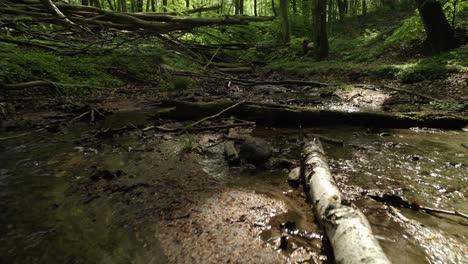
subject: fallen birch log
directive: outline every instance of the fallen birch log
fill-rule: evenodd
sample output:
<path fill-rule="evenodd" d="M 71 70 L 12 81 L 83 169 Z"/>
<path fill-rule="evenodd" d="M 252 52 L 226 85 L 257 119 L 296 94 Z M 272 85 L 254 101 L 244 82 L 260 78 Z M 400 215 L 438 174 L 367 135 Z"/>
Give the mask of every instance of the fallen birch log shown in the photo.
<path fill-rule="evenodd" d="M 332 247 L 336 263 L 345 264 L 370 263 L 375 264 L 386 264 L 391 263 L 386 256 L 375 237 L 373 236 L 371 228 L 365 216 L 356 208 L 342 204 L 343 197 L 331 175 L 323 149 L 319 140 L 315 139 L 305 144 L 303 156 L 304 162 L 303 171 L 305 179 L 305 183 L 308 187 L 309 194 L 313 204 L 316 217 L 319 223 L 324 229 Z"/>

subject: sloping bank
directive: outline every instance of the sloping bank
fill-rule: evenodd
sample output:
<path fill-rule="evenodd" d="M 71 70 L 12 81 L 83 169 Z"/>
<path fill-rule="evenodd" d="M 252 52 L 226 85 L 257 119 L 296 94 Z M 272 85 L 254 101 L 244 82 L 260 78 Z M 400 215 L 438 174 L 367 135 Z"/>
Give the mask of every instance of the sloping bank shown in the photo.
<path fill-rule="evenodd" d="M 244 102 L 224 113 L 224 116 L 235 116 L 250 121 L 254 121 L 262 125 L 270 125 L 286 127 L 309 127 L 331 125 L 342 125 L 393 128 L 426 127 L 450 129 L 460 129 L 468 126 L 468 116 L 450 114 L 418 112 L 412 113 L 384 112 L 346 112 L 307 107 L 290 106 L 266 103 L 248 102 Z M 224 100 L 208 102 L 195 102 L 197 103 L 171 100 L 163 102 L 160 109 L 156 113 L 156 118 L 172 118 L 182 120 L 186 120 L 199 118 L 216 114 L 235 104 L 235 102 Z"/>

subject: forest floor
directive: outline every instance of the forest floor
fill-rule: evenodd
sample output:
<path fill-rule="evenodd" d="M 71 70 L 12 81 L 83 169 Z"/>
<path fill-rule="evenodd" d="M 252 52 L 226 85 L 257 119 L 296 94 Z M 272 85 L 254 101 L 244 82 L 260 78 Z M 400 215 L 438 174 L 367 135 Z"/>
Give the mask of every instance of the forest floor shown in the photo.
<path fill-rule="evenodd" d="M 365 111 L 407 112 L 419 112 L 447 114 L 467 115 L 468 79 L 465 72 L 449 74 L 445 79 L 427 80 L 409 84 L 402 83 L 396 80 L 377 80 L 357 75 L 351 72 L 346 75 L 328 74 L 317 74 L 299 77 L 292 74 L 260 68 L 252 67 L 251 72 L 238 74 L 202 73 L 173 72 L 175 80 L 190 80 L 187 88 L 162 90 L 157 82 L 141 83 L 130 83 L 124 86 L 96 91 L 88 96 L 57 96 L 41 88 L 25 91 L 10 91 L 5 102 L 0 105 L 3 117 L 2 122 L 6 130 L 15 130 L 15 128 L 35 127 L 51 123 L 57 124 L 66 120 L 85 121 L 91 116 L 78 117 L 93 108 L 109 113 L 154 109 L 167 98 L 192 102 L 205 102 L 223 99 L 229 99 L 235 102 L 248 98 L 253 101 L 310 107 L 348 112 Z M 321 88 L 305 84 L 274 84 L 285 80 L 304 81 L 318 81 L 327 85 Z"/>

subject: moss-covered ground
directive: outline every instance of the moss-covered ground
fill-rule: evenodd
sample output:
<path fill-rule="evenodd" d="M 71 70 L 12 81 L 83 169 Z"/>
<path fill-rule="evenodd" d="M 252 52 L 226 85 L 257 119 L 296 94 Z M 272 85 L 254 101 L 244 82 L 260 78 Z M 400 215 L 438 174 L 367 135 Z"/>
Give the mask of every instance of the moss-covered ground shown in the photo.
<path fill-rule="evenodd" d="M 62 84 L 66 84 L 66 88 L 59 86 L 57 92 L 61 94 L 79 94 L 89 92 L 93 90 L 121 86 L 127 83 L 144 83 L 165 81 L 161 87 L 169 89 L 173 88 L 178 89 L 186 87 L 190 84 L 185 80 L 171 79 L 169 75 L 164 73 L 164 65 L 181 69 L 193 69 L 194 67 L 191 61 L 164 49 L 156 43 L 135 49 L 119 49 L 108 53 L 93 55 L 88 54 L 78 55 L 58 55 L 38 49 L 21 47 L 14 44 L 0 43 L 0 83 L 11 84 L 36 80 L 45 80 Z M 77 85 L 75 90 L 73 85 Z"/>
<path fill-rule="evenodd" d="M 327 61 L 316 61 L 311 54 L 304 54 L 302 47 L 303 38 L 293 38 L 290 46 L 268 57 L 269 61 L 268 68 L 269 69 L 296 76 L 313 76 L 328 77 L 345 76 L 352 80 L 364 77 L 373 80 L 388 79 L 397 80 L 403 83 L 412 83 L 427 80 L 434 80 L 444 78 L 453 73 L 468 74 L 468 46 L 465 45 L 441 54 L 429 55 L 428 50 L 424 42 L 425 34 L 419 15 L 410 10 L 405 12 L 393 12 L 380 10 L 363 17 L 353 17 L 335 23 L 330 30 L 330 55 Z M 458 20 L 462 25 L 468 9 L 465 5 L 461 5 Z"/>

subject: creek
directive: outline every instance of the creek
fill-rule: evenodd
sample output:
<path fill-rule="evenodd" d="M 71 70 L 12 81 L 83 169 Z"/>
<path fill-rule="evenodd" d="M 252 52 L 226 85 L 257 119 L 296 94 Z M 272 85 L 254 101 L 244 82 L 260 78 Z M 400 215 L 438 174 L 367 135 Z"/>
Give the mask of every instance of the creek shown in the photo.
<path fill-rule="evenodd" d="M 171 181 L 192 173 L 191 181 L 209 181 L 198 189 L 205 201 L 225 190 L 244 192 L 260 195 L 276 203 L 281 210 L 269 210 L 264 222 L 251 224 L 258 228 L 256 239 L 270 245 L 268 250 L 276 251 L 275 246 L 281 235 L 279 225 L 288 221 L 294 223 L 303 236 L 291 236 L 289 248 L 279 253 L 287 259 L 303 249 L 303 254 L 318 262 L 326 262 L 322 244 L 322 233 L 315 224 L 310 208 L 305 202 L 301 192 L 287 185 L 287 170 L 264 168 L 229 168 L 223 158 L 221 144 L 202 153 L 192 155 L 193 161 L 184 173 L 183 166 L 188 154 L 180 154 L 187 140 L 197 142 L 200 137 L 193 135 L 171 136 L 158 133 L 150 138 L 143 138 L 134 133 L 95 141 L 79 148 L 73 140 L 81 137 L 91 127 L 83 124 L 77 124 L 60 133 L 38 133 L 2 142 L 0 149 L 0 263 L 164 263 L 174 247 L 168 247 L 158 233 L 164 228 L 157 225 L 166 214 L 182 221 L 184 216 L 174 217 L 170 211 L 182 195 L 174 189 L 181 185 L 165 186 Z M 386 206 L 371 199 L 364 193 L 391 193 L 426 206 L 468 212 L 468 148 L 468 131 L 446 131 L 422 128 L 377 130 L 349 127 L 329 127 L 305 129 L 257 128 L 252 133 L 272 144 L 276 156 L 297 160 L 301 150 L 301 142 L 318 134 L 345 141 L 345 146 L 323 142 L 332 172 L 345 197 L 360 208 L 368 218 L 374 232 L 383 248 L 393 263 L 468 263 L 468 222 L 462 218 L 438 214 L 434 215 L 408 209 L 401 209 L 401 213 L 411 221 L 404 222 L 390 214 Z M 127 113 L 115 115 L 100 125 L 118 127 L 131 121 L 134 125 L 143 124 L 145 113 Z M 93 175 L 105 178 L 101 171 L 108 171 L 114 180 L 93 179 Z M 195 201 L 190 209 L 195 212 L 204 207 Z M 211 181 L 213 186 L 222 186 L 215 192 L 208 191 Z M 174 177 L 158 181 L 162 174 Z M 159 210 L 157 214 L 147 214 L 145 210 Z M 200 250 L 199 245 L 193 245 L 192 251 Z M 217 138 L 215 134 L 204 135 Z M 12 135 L 3 132 L 0 136 Z M 183 196 L 188 200 L 195 198 Z"/>

